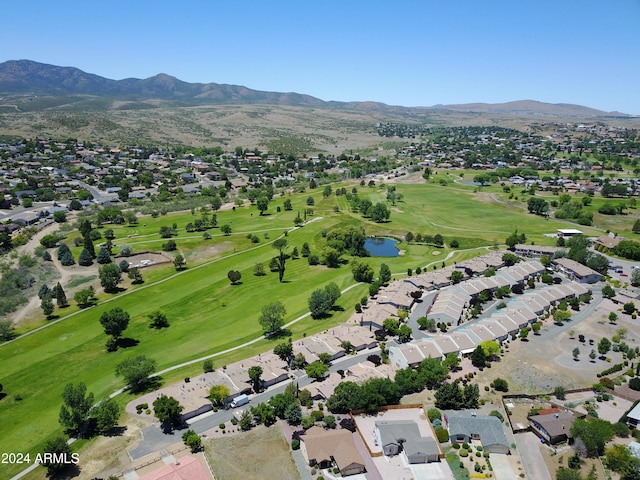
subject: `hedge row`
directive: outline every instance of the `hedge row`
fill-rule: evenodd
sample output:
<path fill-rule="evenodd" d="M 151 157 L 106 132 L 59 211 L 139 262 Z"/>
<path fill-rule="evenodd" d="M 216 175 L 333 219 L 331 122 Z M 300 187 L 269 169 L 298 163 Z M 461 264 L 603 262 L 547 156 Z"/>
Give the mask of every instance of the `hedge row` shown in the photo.
<path fill-rule="evenodd" d="M 616 364 L 609 368 L 597 374 L 597 377 L 600 378 L 604 376 L 606 376 L 612 373 L 618 372 L 622 370 L 625 368 L 624 364 L 620 363 L 621 364 Z"/>

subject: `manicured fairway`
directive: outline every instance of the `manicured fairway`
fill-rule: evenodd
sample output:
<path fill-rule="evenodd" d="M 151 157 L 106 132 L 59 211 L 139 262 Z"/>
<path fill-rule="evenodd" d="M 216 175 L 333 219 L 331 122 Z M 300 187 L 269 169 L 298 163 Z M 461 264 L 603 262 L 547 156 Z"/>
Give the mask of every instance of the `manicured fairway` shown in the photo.
<path fill-rule="evenodd" d="M 186 234 L 184 226 L 199 214 L 187 212 L 152 218 L 144 217 L 136 227 L 114 226 L 117 243 L 130 243 L 137 251 L 157 248 L 163 240 L 158 233 L 161 226 L 177 223 L 179 235 L 175 237 L 179 250 L 187 256 L 189 268 L 178 275 L 172 267 L 157 267 L 143 272 L 145 284 L 105 303 L 81 312 L 50 327 L 0 347 L 1 382 L 7 395 L 0 403 L 0 417 L 12 420 L 5 423 L 0 441 L 0 452 L 40 452 L 46 439 L 61 431 L 58 420 L 62 391 L 66 383 L 84 381 L 99 399 L 123 386 L 123 381 L 114 375 L 115 365 L 127 357 L 143 354 L 156 359 L 159 370 L 239 345 L 262 335 L 258 320 L 262 306 L 276 300 L 282 301 L 287 309 L 287 322 L 308 312 L 307 300 L 312 291 L 334 280 L 342 290 L 354 283 L 348 263 L 337 269 L 309 265 L 304 258 L 286 261 L 285 283 L 278 283 L 277 274 L 268 272 L 268 263 L 275 253 L 270 243 L 293 225 L 293 219 L 311 193 L 315 199 L 313 222 L 288 234 L 289 251 L 308 241 L 313 253 L 320 254 L 324 242 L 323 233 L 337 226 L 364 224 L 367 234 L 385 234 L 401 238 L 408 232 L 445 236 L 446 245 L 441 250 L 429 245 L 400 243 L 405 255 L 395 258 L 366 258 L 377 273 L 382 263 L 387 263 L 396 275 L 436 262 L 438 268 L 449 252 L 448 242 L 458 238 L 461 249 L 500 244 L 516 229 L 538 244 L 552 244 L 552 240 L 542 235 L 567 226 L 565 222 L 542 219 L 523 210 L 478 197 L 471 189 L 425 184 L 414 185 L 400 184 L 396 189 L 405 198 L 392 208 L 391 222 L 376 224 L 351 211 L 344 196 L 324 199 L 318 191 L 292 195 L 294 211 L 275 212 L 284 199 L 274 199 L 266 216 L 259 216 L 255 206 L 218 213 L 218 224 L 231 223 L 234 232 L 229 236 L 219 235 L 219 229 L 211 229 L 212 239 L 203 241 L 202 233 Z M 139 341 L 139 345 L 110 353 L 105 352 L 106 337 L 98 321 L 103 311 L 119 306 L 131 314 L 131 323 L 123 336 Z M 324 321 L 305 319 L 290 329 L 295 338 L 322 330 L 347 319 L 355 302 L 369 290 L 364 284 L 347 293 L 338 303 L 345 310 Z M 214 362 L 216 367 L 273 348 L 273 341 L 262 340 L 246 351 L 238 351 Z M 146 314 L 160 308 L 167 316 L 172 326 L 159 331 L 149 329 Z M 385 199 L 384 189 L 358 187 L 360 196 L 369 196 L 374 203 Z M 484 253 L 484 248 L 457 253 L 447 264 Z M 232 286 L 226 276 L 230 269 L 242 272 L 241 284 Z M 253 276 L 253 268 L 258 261 L 264 264 L 267 276 Z M 199 366 L 187 367 L 175 376 L 199 371 Z M 261 241 L 255 245 L 247 237 L 248 232 L 257 235 Z M 14 466 L 6 470 L 10 476 L 22 468 Z M 113 297 L 100 293 L 100 300 Z M 589 229 L 588 234 L 597 234 L 597 230 Z"/>

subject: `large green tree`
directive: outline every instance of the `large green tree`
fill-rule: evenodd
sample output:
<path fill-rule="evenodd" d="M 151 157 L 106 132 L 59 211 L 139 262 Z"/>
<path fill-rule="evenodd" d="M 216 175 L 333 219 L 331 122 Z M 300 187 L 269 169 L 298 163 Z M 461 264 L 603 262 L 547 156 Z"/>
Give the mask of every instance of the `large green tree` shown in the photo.
<path fill-rule="evenodd" d="M 252 384 L 253 388 L 256 393 L 262 391 L 262 381 L 261 376 L 263 372 L 262 367 L 254 365 L 254 366 L 249 367 L 248 371 L 248 375 Z"/>
<path fill-rule="evenodd" d="M 94 397 L 93 393 L 87 393 L 86 385 L 81 381 L 76 387 L 71 382 L 66 385 L 62 395 L 63 403 L 60 410 L 59 417 L 60 424 L 70 433 L 77 433 L 88 418 L 88 414 L 94 402 Z"/>
<path fill-rule="evenodd" d="M 333 304 L 331 300 L 331 296 L 325 289 L 321 288 L 313 291 L 310 296 L 308 302 L 309 309 L 312 317 L 316 319 L 328 314 Z"/>
<path fill-rule="evenodd" d="M 328 370 L 327 364 L 323 362 L 318 360 L 318 361 L 313 362 L 308 365 L 305 370 L 307 375 L 315 380 L 318 380 L 324 377 Z"/>
<path fill-rule="evenodd" d="M 213 405 L 221 407 L 224 406 L 226 398 L 229 396 L 230 392 L 229 388 L 222 384 L 218 384 L 212 386 L 209 391 L 209 398 Z"/>
<path fill-rule="evenodd" d="M 607 467 L 611 470 L 620 474 L 622 480 L 636 480 L 640 479 L 640 459 L 633 455 L 633 454 L 628 446 L 620 444 L 615 444 L 605 449 L 605 462 Z"/>
<path fill-rule="evenodd" d="M 47 476 L 50 478 L 56 478 L 59 473 L 69 468 L 69 461 L 73 461 L 71 448 L 66 439 L 60 436 L 46 442 L 43 449 L 44 452 L 52 454 L 44 459 L 43 464 L 47 470 Z"/>
<path fill-rule="evenodd" d="M 374 205 L 368 209 L 366 213 L 374 222 L 381 223 L 387 221 L 390 217 L 390 209 L 384 203 L 380 202 Z"/>
<path fill-rule="evenodd" d="M 279 276 L 279 280 L 282 284 L 283 281 L 285 270 L 287 256 L 285 250 L 288 244 L 287 240 L 284 238 L 279 238 L 273 242 L 272 246 L 278 251 L 278 255 L 276 258 L 277 265 L 277 269 Z"/>
<path fill-rule="evenodd" d="M 103 244 L 100 249 L 96 258 L 97 263 L 98 263 L 102 265 L 107 264 L 112 262 L 111 257 L 109 249 L 104 245 Z"/>
<path fill-rule="evenodd" d="M 605 450 L 605 444 L 616 434 L 611 423 L 605 420 L 594 418 L 588 419 L 576 419 L 573 423 L 570 430 L 571 436 L 575 439 L 580 439 L 581 445 L 576 444 L 577 450 L 581 452 L 584 456 L 593 457 L 603 455 Z"/>
<path fill-rule="evenodd" d="M 464 398 L 462 390 L 457 382 L 451 383 L 443 383 L 434 394 L 436 408 L 448 410 L 449 409 L 460 409 L 464 407 Z"/>
<path fill-rule="evenodd" d="M 113 263 L 107 263 L 109 264 L 102 265 L 99 269 L 99 274 L 100 282 L 106 293 L 111 293 L 116 291 L 118 285 L 122 279 L 122 275 L 119 267 Z"/>
<path fill-rule="evenodd" d="M 116 307 L 103 313 L 100 318 L 100 322 L 102 325 L 106 334 L 111 336 L 116 339 L 121 337 L 122 333 L 128 326 L 130 318 L 130 315 L 119 307 Z"/>
<path fill-rule="evenodd" d="M 269 336 L 278 333 L 284 325 L 284 317 L 286 313 L 286 310 L 282 302 L 276 301 L 262 308 L 262 313 L 259 319 L 260 324 L 265 332 L 265 335 Z"/>
<path fill-rule="evenodd" d="M 93 258 L 89 251 L 85 248 L 84 247 L 78 259 L 78 264 L 81 266 L 91 266 L 93 263 Z"/>
<path fill-rule="evenodd" d="M 43 312 L 47 319 L 51 318 L 55 308 L 52 299 L 50 295 L 45 295 L 41 300 L 41 308 Z"/>
<path fill-rule="evenodd" d="M 113 398 L 106 398 L 92 410 L 91 415 L 93 421 L 94 419 L 96 431 L 101 434 L 106 434 L 117 425 L 120 414 L 120 406 Z"/>
<path fill-rule="evenodd" d="M 549 210 L 549 203 L 542 198 L 538 197 L 530 197 L 527 203 L 528 209 L 529 212 L 538 215 L 542 215 Z"/>
<path fill-rule="evenodd" d="M 334 392 L 327 401 L 327 406 L 330 411 L 334 413 L 347 413 L 358 408 L 360 404 L 361 392 L 361 387 L 353 381 L 345 381 L 338 384 L 334 390 Z"/>
<path fill-rule="evenodd" d="M 478 368 L 483 368 L 486 366 L 487 358 L 486 353 L 480 345 L 477 345 L 471 354 L 472 365 Z"/>
<path fill-rule="evenodd" d="M 156 362 L 153 360 L 143 355 L 139 355 L 122 361 L 116 367 L 116 375 L 124 377 L 128 385 L 133 392 L 140 392 L 147 386 L 148 378 L 156 369 Z"/>
<path fill-rule="evenodd" d="M 274 354 L 278 356 L 282 361 L 289 362 L 293 355 L 293 348 L 292 343 L 290 338 L 288 341 L 276 345 L 273 350 Z"/>
<path fill-rule="evenodd" d="M 391 280 L 392 274 L 391 276 L 391 271 L 387 264 L 383 263 L 382 263 L 380 267 L 379 278 L 379 282 L 384 285 L 384 284 L 388 284 Z"/>
<path fill-rule="evenodd" d="M 155 415 L 163 425 L 163 429 L 170 430 L 174 427 L 179 427 L 182 423 L 182 418 L 181 413 L 184 408 L 175 398 L 162 394 L 153 402 L 154 412 Z"/>
<path fill-rule="evenodd" d="M 261 217 L 268 208 L 269 203 L 269 199 L 265 196 L 261 196 L 257 198 L 256 203 L 259 211 L 259 213 Z"/>
<path fill-rule="evenodd" d="M 54 290 L 56 301 L 57 307 L 60 308 L 64 308 L 69 306 L 69 304 L 66 297 L 66 294 L 60 282 L 58 282 L 55 287 Z"/>

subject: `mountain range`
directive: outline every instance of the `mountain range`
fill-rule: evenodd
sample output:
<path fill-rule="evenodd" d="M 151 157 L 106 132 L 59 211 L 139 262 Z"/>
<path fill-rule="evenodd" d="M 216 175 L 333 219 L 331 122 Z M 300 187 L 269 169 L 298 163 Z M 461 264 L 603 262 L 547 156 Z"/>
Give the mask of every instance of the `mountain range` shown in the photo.
<path fill-rule="evenodd" d="M 154 108 L 160 106 L 239 105 L 257 104 L 342 109 L 396 113 L 423 113 L 427 111 L 518 115 L 586 117 L 629 117 L 626 113 L 606 112 L 583 106 L 568 104 L 555 104 L 526 100 L 495 104 L 478 103 L 454 105 L 438 105 L 430 107 L 407 107 L 391 106 L 378 102 L 347 102 L 325 101 L 306 94 L 258 91 L 243 86 L 213 83 L 188 83 L 166 74 L 160 74 L 144 79 L 129 78 L 121 80 L 115 80 L 88 73 L 76 68 L 51 65 L 28 60 L 11 60 L 0 64 L 0 93 L 4 101 L 36 96 L 57 97 L 58 101 L 37 104 L 44 108 L 54 108 L 64 104 L 68 109 L 69 104 L 87 105 L 86 96 L 119 101 L 119 109 Z M 114 107 L 111 103 L 94 102 L 92 107 L 101 109 Z"/>

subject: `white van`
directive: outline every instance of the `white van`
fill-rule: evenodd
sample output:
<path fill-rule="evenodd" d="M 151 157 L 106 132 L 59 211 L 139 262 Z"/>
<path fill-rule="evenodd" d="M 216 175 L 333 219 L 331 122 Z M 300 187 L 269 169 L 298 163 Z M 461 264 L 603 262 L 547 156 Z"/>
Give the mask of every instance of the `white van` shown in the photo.
<path fill-rule="evenodd" d="M 231 408 L 236 408 L 245 404 L 249 403 L 249 397 L 245 394 L 241 394 L 233 399 L 230 405 Z"/>

